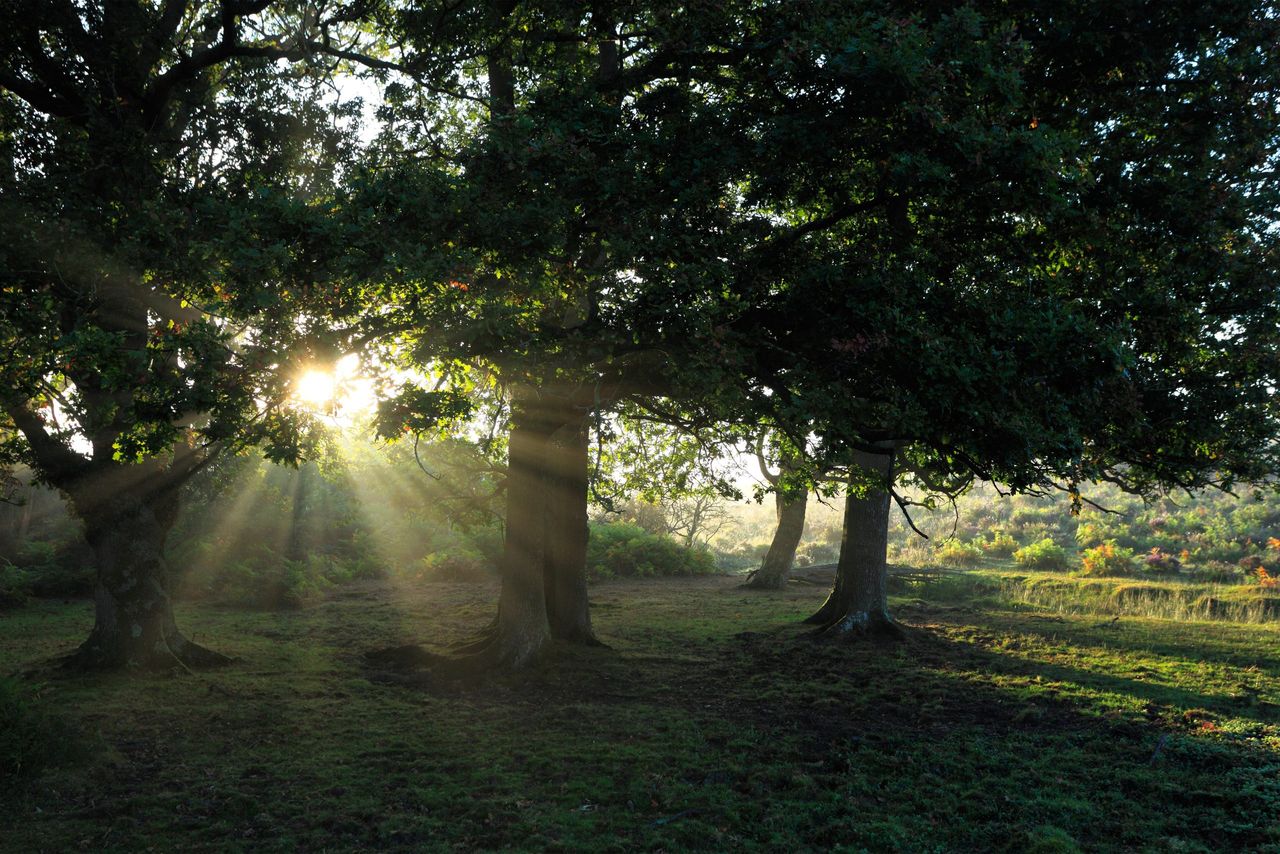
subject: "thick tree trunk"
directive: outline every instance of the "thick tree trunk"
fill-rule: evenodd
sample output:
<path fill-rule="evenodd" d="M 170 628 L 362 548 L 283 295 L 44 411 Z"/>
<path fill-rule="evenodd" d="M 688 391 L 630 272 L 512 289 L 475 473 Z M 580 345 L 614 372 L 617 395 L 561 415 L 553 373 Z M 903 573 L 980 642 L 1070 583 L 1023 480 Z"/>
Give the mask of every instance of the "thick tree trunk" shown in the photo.
<path fill-rule="evenodd" d="M 901 631 L 887 610 L 887 535 L 891 498 L 887 491 L 872 491 L 860 498 L 850 496 L 846 500 L 842 539 L 835 586 L 824 605 L 805 622 L 817 624 L 822 635 L 839 637 L 880 635 L 899 636 Z M 892 475 L 892 452 L 887 450 L 882 454 L 856 452 L 854 461 L 859 467 L 877 474 L 888 482 Z"/>
<path fill-rule="evenodd" d="M 531 394 L 525 393 L 513 401 L 508 451 L 507 501 L 504 547 L 500 568 L 502 584 L 494 633 L 483 653 L 498 667 L 517 669 L 533 662 L 543 650 L 550 637 L 544 578 L 547 512 L 545 463 L 555 426 Z"/>
<path fill-rule="evenodd" d="M 546 539 L 546 551 L 544 561 L 544 581 L 547 611 L 552 637 L 560 640 L 591 645 L 599 645 L 592 629 L 587 591 L 586 564 L 589 533 L 587 519 L 589 464 L 589 437 L 582 416 L 567 413 L 568 420 L 552 438 L 548 449 Z"/>
<path fill-rule="evenodd" d="M 807 505 L 807 492 L 790 493 L 780 490 L 774 494 L 778 524 L 769 549 L 760 568 L 744 586 L 752 589 L 777 590 L 784 586 L 794 563 L 796 550 L 803 534 Z"/>
<path fill-rule="evenodd" d="M 519 392 L 513 402 L 508 452 L 507 506 L 504 547 L 500 568 L 502 581 L 497 620 L 481 640 L 464 648 L 477 666 L 519 669 L 537 660 L 551 639 L 591 645 L 599 644 L 592 630 L 586 581 L 588 454 L 588 439 L 583 418 L 555 395 L 528 390 Z"/>
<path fill-rule="evenodd" d="M 89 669 L 167 669 L 178 665 L 186 668 L 226 664 L 230 659 L 190 642 L 177 629 L 169 592 L 168 573 L 163 552 L 165 539 L 177 513 L 176 491 L 147 496 L 116 493 L 108 500 L 77 503 L 86 525 L 86 538 L 96 557 L 95 625 L 88 639 L 68 659 L 68 664 Z"/>

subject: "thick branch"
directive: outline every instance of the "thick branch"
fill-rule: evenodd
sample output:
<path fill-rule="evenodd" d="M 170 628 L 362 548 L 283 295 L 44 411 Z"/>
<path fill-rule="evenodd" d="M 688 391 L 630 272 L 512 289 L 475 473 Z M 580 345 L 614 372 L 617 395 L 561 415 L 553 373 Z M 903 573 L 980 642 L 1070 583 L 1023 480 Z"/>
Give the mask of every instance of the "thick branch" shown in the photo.
<path fill-rule="evenodd" d="M 14 424 L 23 434 L 43 475 L 52 483 L 60 486 L 87 469 L 89 461 L 73 452 L 57 439 L 50 435 L 40 417 L 25 403 L 7 405 L 6 410 Z"/>

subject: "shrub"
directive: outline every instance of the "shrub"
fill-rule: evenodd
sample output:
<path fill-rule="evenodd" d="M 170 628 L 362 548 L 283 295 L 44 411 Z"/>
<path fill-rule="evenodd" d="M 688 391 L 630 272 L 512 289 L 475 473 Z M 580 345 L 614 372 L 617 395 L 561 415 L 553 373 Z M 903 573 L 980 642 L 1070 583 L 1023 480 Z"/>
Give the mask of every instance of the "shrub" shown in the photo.
<path fill-rule="evenodd" d="M 949 565 L 958 566 L 970 566 L 979 562 L 983 556 L 983 550 L 977 545 L 953 538 L 945 541 L 936 549 L 936 556 L 939 562 Z"/>
<path fill-rule="evenodd" d="M 57 559 L 57 547 L 55 543 L 33 540 L 27 540 L 19 545 L 14 556 L 14 565 L 26 569 L 42 569 L 54 565 Z"/>
<path fill-rule="evenodd" d="M 85 598 L 93 595 L 96 582 L 96 571 L 92 563 L 61 563 L 43 567 L 30 573 L 32 596 L 46 598 Z"/>
<path fill-rule="evenodd" d="M 1257 570 L 1264 568 L 1264 561 L 1259 555 L 1249 555 L 1242 558 L 1237 562 L 1237 566 L 1247 575 L 1252 575 L 1256 574 Z"/>
<path fill-rule="evenodd" d="M 34 776 L 46 767 L 65 760 L 74 754 L 76 743 L 67 727 L 61 720 L 50 715 L 41 707 L 36 696 L 13 679 L 0 677 L 0 781 L 11 780 Z"/>
<path fill-rule="evenodd" d="M 888 555 L 890 562 L 908 566 L 927 566 L 932 563 L 934 555 L 927 541 L 914 535 L 903 545 L 891 548 Z"/>
<path fill-rule="evenodd" d="M 1102 527 L 1096 523 L 1092 522 L 1082 522 L 1077 526 L 1075 536 L 1078 545 L 1082 548 L 1089 548 L 1102 545 L 1106 540 Z"/>
<path fill-rule="evenodd" d="M 838 542 L 811 542 L 801 546 L 797 551 L 796 562 L 797 566 L 806 566 L 820 564 L 834 563 L 838 560 L 840 547 Z"/>
<path fill-rule="evenodd" d="M 1179 559 L 1157 547 L 1153 547 L 1143 558 L 1142 564 L 1144 571 L 1154 574 L 1171 574 L 1178 573 L 1182 567 Z"/>
<path fill-rule="evenodd" d="M 195 568 L 181 577 L 181 592 L 185 597 L 248 608 L 287 609 L 302 607 L 325 598 L 336 586 L 361 578 L 378 577 L 385 573 L 376 561 L 360 558 L 344 559 L 325 554 L 312 554 L 301 560 L 290 560 L 264 546 L 251 556 L 238 560 L 229 560 Z"/>
<path fill-rule="evenodd" d="M 1067 551 L 1047 537 L 1014 552 L 1014 559 L 1019 565 L 1031 569 L 1054 570 L 1064 570 L 1068 568 L 1068 562 Z"/>
<path fill-rule="evenodd" d="M 668 537 L 649 533 L 635 525 L 621 524 L 599 524 L 591 527 L 587 559 L 589 581 L 618 577 L 635 577 L 710 574 L 716 571 L 715 560 L 708 551 L 701 549 L 686 549 Z"/>
<path fill-rule="evenodd" d="M 1199 583 L 1236 583 L 1247 577 L 1240 567 L 1220 561 L 1210 561 L 1203 565 L 1191 570 L 1189 574 L 1190 580 Z"/>
<path fill-rule="evenodd" d="M 428 555 L 421 560 L 420 577 L 429 581 L 474 583 L 486 581 L 496 576 L 491 563 L 478 554 L 445 552 Z"/>
<path fill-rule="evenodd" d="M 1134 556 L 1132 550 L 1117 546 L 1113 540 L 1082 552 L 1082 563 L 1079 574 L 1086 576 L 1122 576 L 1132 573 L 1134 569 Z"/>
<path fill-rule="evenodd" d="M 18 606 L 26 603 L 31 596 L 31 582 L 30 573 L 26 572 L 11 564 L 0 562 L 0 609 Z"/>
<path fill-rule="evenodd" d="M 1009 557 L 1020 547 L 1018 541 L 1007 533 L 1001 530 L 994 530 L 990 540 L 979 540 L 975 542 L 981 550 L 989 556 L 1000 557 Z"/>
<path fill-rule="evenodd" d="M 20 544 L 14 554 L 12 563 L 0 562 L 0 606 L 19 604 L 30 597 L 53 598 L 81 598 L 93 595 L 96 575 L 91 552 L 83 542 L 75 541 L 59 544 L 45 541 L 29 540 Z"/>

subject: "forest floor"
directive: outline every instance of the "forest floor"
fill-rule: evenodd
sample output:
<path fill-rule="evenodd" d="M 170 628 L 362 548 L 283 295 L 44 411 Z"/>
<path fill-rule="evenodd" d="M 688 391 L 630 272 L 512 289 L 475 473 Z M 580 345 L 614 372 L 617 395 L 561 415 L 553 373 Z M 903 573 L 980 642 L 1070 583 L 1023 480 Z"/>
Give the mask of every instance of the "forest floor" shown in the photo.
<path fill-rule="evenodd" d="M 894 604 L 909 633 L 901 644 L 826 645 L 812 642 L 799 623 L 824 597 L 821 587 L 798 585 L 776 594 L 747 592 L 730 577 L 604 583 L 592 588 L 596 628 L 609 649 L 564 649 L 540 668 L 520 676 L 404 686 L 368 669 L 362 652 L 414 641 L 440 649 L 480 629 L 491 618 L 497 590 L 490 585 L 362 583 L 317 606 L 282 614 L 183 605 L 178 619 L 190 636 L 239 660 L 227 668 L 197 676 L 38 676 L 38 703 L 79 731 L 79 758 L 0 791 L 0 850 L 8 851 L 687 850 L 738 851 L 1280 851 L 1280 626 L 1073 614 L 922 586 Z M 0 673 L 21 672 L 73 647 L 91 626 L 90 604 L 40 602 L 0 615 Z"/>

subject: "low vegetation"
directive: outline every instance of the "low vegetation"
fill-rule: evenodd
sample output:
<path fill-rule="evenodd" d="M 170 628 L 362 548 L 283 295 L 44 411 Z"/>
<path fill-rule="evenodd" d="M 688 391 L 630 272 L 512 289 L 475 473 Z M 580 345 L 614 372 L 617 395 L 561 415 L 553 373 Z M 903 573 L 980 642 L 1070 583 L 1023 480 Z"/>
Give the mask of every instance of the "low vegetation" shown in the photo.
<path fill-rule="evenodd" d="M 0 846 L 11 851 L 168 849 L 282 851 L 317 849 L 801 850 L 814 848 L 1061 851 L 1180 850 L 1280 850 L 1280 637 L 1275 623 L 1174 621 L 1127 611 L 1117 620 L 1047 604 L 1049 595 L 1130 601 L 1115 582 L 981 570 L 896 576 L 896 610 L 910 628 L 905 645 L 866 648 L 813 645 L 796 623 L 826 592 L 804 584 L 770 597 L 740 591 L 731 577 L 612 581 L 593 588 L 597 628 L 610 649 L 567 651 L 528 675 L 459 682 L 413 682 L 367 665 L 360 652 L 414 640 L 438 648 L 467 637 L 489 618 L 494 585 L 365 580 L 345 587 L 321 604 L 285 612 L 235 611 L 200 604 L 183 608 L 195 635 L 238 657 L 234 666 L 207 674 L 55 681 L 41 691 L 40 707 L 100 739 L 85 767 L 53 766 L 34 781 L 4 786 L 4 808 L 14 821 Z M 0 669 L 25 668 L 77 642 L 91 618 L 83 603 L 35 602 L 0 621 Z"/>

